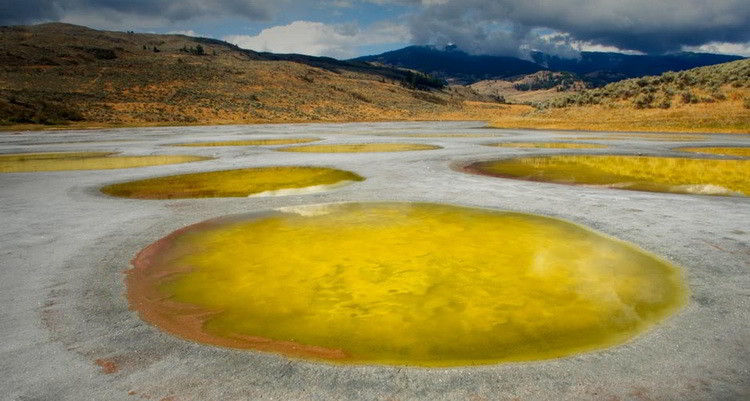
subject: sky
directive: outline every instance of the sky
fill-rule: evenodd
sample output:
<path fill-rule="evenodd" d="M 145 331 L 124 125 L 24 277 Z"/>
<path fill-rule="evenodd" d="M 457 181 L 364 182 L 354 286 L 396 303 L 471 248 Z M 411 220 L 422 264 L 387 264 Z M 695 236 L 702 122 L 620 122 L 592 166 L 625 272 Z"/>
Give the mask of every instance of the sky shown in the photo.
<path fill-rule="evenodd" d="M 175 33 L 221 39 L 252 50 L 280 53 L 296 53 L 345 59 L 388 51 L 415 44 L 442 47 L 451 43 L 472 54 L 490 54 L 527 58 L 530 51 L 541 51 L 566 57 L 576 57 L 582 51 L 617 51 L 635 54 L 659 54 L 682 51 L 734 54 L 750 57 L 750 0 L 316 0 L 304 1 L 282 0 L 0 0 L 0 25 L 32 24 L 55 21 L 82 25 L 97 29 L 160 33 Z"/>

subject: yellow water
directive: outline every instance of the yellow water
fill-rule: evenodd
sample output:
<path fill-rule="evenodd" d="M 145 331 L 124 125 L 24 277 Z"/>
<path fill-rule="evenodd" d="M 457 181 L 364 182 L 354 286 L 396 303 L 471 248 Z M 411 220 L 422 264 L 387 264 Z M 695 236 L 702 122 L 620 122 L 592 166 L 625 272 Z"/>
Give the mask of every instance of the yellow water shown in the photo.
<path fill-rule="evenodd" d="M 114 156 L 114 152 L 62 152 L 58 153 L 35 153 L 0 155 L 0 173 L 19 172 L 31 172 L 77 170 L 90 170 L 117 169 L 172 164 L 207 160 L 212 159 L 207 157 L 174 155 L 158 156 Z"/>
<path fill-rule="evenodd" d="M 496 176 L 557 183 L 595 185 L 634 190 L 691 194 L 732 195 L 750 196 L 750 160 L 726 160 L 633 156 L 602 156 L 583 155 L 579 156 L 562 156 L 528 157 L 482 162 L 469 166 L 468 169 L 480 173 Z"/>
<path fill-rule="evenodd" d="M 145 316 L 163 315 L 152 322 L 169 321 L 171 313 L 202 317 L 199 333 L 186 333 L 179 324 L 169 330 L 181 336 L 224 345 L 253 348 L 274 340 L 286 344 L 275 351 L 305 357 L 301 349 L 330 350 L 335 362 L 443 366 L 454 366 L 554 358 L 622 343 L 679 309 L 686 299 L 686 287 L 677 268 L 634 247 L 562 220 L 524 214 L 433 204 L 384 203 L 356 203 L 287 208 L 265 215 L 246 216 L 200 226 L 176 234 L 154 254 L 149 254 L 142 277 L 161 294 L 146 302 L 131 297 L 133 304 Z M 231 343 L 245 338 L 253 339 L 248 343 Z"/>
<path fill-rule="evenodd" d="M 347 171 L 320 167 L 280 166 L 218 171 L 167 176 L 110 185 L 100 189 L 105 194 L 122 197 L 145 199 L 204 198 L 219 197 L 244 197 L 265 192 L 333 185 L 365 180 L 360 175 Z"/>
<path fill-rule="evenodd" d="M 514 142 L 510 143 L 501 143 L 487 144 L 486 146 L 502 147 L 521 148 L 561 149 L 588 149 L 605 148 L 609 146 L 603 145 L 593 144 L 571 143 L 552 142 L 548 143 L 539 143 Z"/>
<path fill-rule="evenodd" d="M 750 157 L 750 147 L 697 147 L 693 148 L 684 148 L 676 149 L 687 152 L 701 153 L 723 155 L 729 156 L 746 157 Z"/>
<path fill-rule="evenodd" d="M 441 149 L 439 146 L 419 144 L 395 143 L 368 143 L 364 144 L 348 144 L 326 145 L 316 145 L 289 147 L 281 148 L 275 150 L 289 152 L 324 153 L 348 153 L 371 152 L 387 152 L 410 151 L 430 150 Z"/>
<path fill-rule="evenodd" d="M 318 138 L 288 138 L 284 139 L 268 139 L 246 140 L 225 141 L 211 142 L 203 142 L 187 143 L 170 145 L 170 146 L 191 147 L 206 147 L 229 146 L 263 146 L 278 145 L 297 144 L 314 142 L 321 140 Z"/>

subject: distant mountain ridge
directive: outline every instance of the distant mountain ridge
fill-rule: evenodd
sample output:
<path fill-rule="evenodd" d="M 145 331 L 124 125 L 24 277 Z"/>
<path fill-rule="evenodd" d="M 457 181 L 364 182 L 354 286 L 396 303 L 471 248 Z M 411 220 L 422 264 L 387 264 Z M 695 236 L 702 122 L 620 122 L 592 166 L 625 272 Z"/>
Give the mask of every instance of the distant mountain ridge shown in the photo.
<path fill-rule="evenodd" d="M 539 52 L 534 52 L 530 55 L 536 63 L 552 70 L 572 72 L 581 75 L 591 74 L 601 70 L 617 74 L 622 74 L 628 78 L 635 78 L 650 75 L 659 75 L 668 71 L 681 71 L 706 66 L 714 65 L 744 59 L 740 56 L 703 53 L 682 52 L 664 55 L 633 55 L 611 52 L 581 52 L 579 59 L 568 59 Z"/>
<path fill-rule="evenodd" d="M 452 47 L 441 50 L 431 46 L 410 46 L 405 48 L 376 55 L 360 57 L 355 60 L 417 70 L 446 80 L 451 83 L 469 84 L 484 80 L 509 78 L 514 76 L 531 74 L 541 70 L 563 71 L 576 73 L 595 86 L 630 78 L 634 78 L 649 75 L 658 75 L 668 71 L 680 71 L 698 67 L 718 64 L 744 59 L 739 56 L 685 52 L 666 55 L 632 55 L 608 52 L 581 52 L 580 58 L 569 59 L 538 52 L 531 53 L 532 62 L 513 57 L 484 55 L 472 55 Z"/>
<path fill-rule="evenodd" d="M 460 50 L 440 50 L 430 46 L 410 46 L 405 48 L 377 55 L 360 57 L 353 60 L 372 62 L 395 67 L 413 69 L 445 79 L 452 83 L 471 83 L 479 80 L 530 74 L 546 68 L 535 63 L 512 57 L 481 55 L 471 55 Z"/>

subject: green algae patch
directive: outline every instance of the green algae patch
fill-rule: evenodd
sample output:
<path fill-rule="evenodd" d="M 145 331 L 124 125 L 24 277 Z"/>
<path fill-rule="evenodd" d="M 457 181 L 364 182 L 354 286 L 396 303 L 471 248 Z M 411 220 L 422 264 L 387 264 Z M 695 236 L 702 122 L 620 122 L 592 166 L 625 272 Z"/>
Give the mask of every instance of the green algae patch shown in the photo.
<path fill-rule="evenodd" d="M 284 208 L 269 212 L 212 220 L 179 230 L 140 252 L 126 278 L 130 305 L 148 322 L 182 338 L 228 347 L 259 350 L 338 363 L 431 366 L 458 366 L 547 359 L 613 346 L 624 342 L 675 312 L 686 302 L 687 291 L 679 269 L 628 244 L 565 221 L 535 215 L 434 204 L 386 203 L 347 203 Z"/>
<path fill-rule="evenodd" d="M 218 197 L 244 197 L 263 194 L 272 195 L 280 195 L 318 191 L 358 181 L 363 181 L 364 178 L 352 172 L 322 167 L 278 166 L 206 172 L 167 176 L 109 185 L 102 188 L 100 192 L 119 197 L 143 199 L 211 198 Z"/>
<path fill-rule="evenodd" d="M 719 155 L 741 157 L 750 157 L 750 147 L 694 147 L 690 148 L 680 148 L 675 150 L 687 152 Z"/>
<path fill-rule="evenodd" d="M 499 177 L 565 184 L 576 184 L 642 191 L 730 196 L 750 196 L 750 160 L 726 160 L 637 156 L 622 156 L 566 155 L 559 156 L 525 157 L 474 163 L 464 168 L 469 172 Z"/>
<path fill-rule="evenodd" d="M 118 169 L 173 164 L 209 160 L 209 157 L 173 155 L 147 156 L 114 156 L 117 152 L 58 152 L 56 153 L 33 153 L 0 155 L 0 173 L 57 171 Z"/>
<path fill-rule="evenodd" d="M 574 143 L 552 142 L 539 143 L 535 142 L 508 142 L 506 143 L 499 143 L 485 144 L 485 146 L 519 148 L 548 149 L 591 149 L 606 148 L 609 146 L 597 144 Z"/>
<path fill-rule="evenodd" d="M 277 149 L 277 151 L 292 152 L 315 153 L 356 153 L 379 152 L 421 151 L 426 150 L 430 150 L 443 149 L 439 146 L 420 144 L 396 143 L 366 143 L 362 144 L 342 144 L 320 145 L 315 145 L 288 147 Z"/>
<path fill-rule="evenodd" d="M 270 146 L 277 145 L 300 144 L 319 141 L 322 139 L 316 138 L 285 138 L 283 139 L 266 139 L 244 140 L 227 141 L 205 142 L 185 143 L 169 145 L 169 146 L 184 147 L 209 147 L 232 146 Z"/>

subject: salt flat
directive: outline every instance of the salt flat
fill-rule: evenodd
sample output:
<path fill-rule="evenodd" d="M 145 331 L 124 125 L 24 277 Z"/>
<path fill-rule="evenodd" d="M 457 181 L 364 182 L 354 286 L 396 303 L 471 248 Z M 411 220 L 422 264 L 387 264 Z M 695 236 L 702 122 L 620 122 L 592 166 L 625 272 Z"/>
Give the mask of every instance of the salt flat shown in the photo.
<path fill-rule="evenodd" d="M 454 166 L 500 157 L 552 154 L 629 154 L 689 156 L 672 148 L 695 146 L 750 146 L 750 136 L 711 135 L 705 140 L 659 140 L 628 137 L 613 141 L 585 140 L 587 135 L 602 137 L 601 133 L 485 129 L 481 123 L 421 122 L 190 127 L 0 133 L 0 153 L 79 151 L 117 151 L 127 155 L 191 155 L 215 157 L 208 161 L 127 169 L 0 174 L 0 356 L 0 398 L 10 400 L 152 399 L 179 400 L 232 399 L 542 399 L 570 400 L 629 399 L 748 399 L 750 391 L 750 198 L 654 193 L 509 180 L 461 173 Z M 418 368 L 383 366 L 345 366 L 291 359 L 273 354 L 214 347 L 179 339 L 143 322 L 125 300 L 124 273 L 139 250 L 181 227 L 219 216 L 301 205 L 352 201 L 394 201 L 443 203 L 531 213 L 562 218 L 634 244 L 682 267 L 691 292 L 689 304 L 675 315 L 624 345 L 561 359 L 460 368 Z M 171 174 L 273 165 L 313 165 L 348 170 L 367 178 L 362 182 L 319 192 L 291 192 L 284 196 L 165 200 L 120 199 L 104 195 L 98 189 L 107 184 Z M 322 138 L 317 144 L 396 142 L 438 145 L 438 150 L 385 153 L 301 153 L 273 151 L 278 146 L 189 148 L 161 146 L 188 142 L 282 138 L 286 136 Z M 493 142 L 553 141 L 580 135 L 580 142 L 607 144 L 605 149 L 529 149 L 480 146 Z M 483 134 L 489 137 L 447 134 Z"/>

